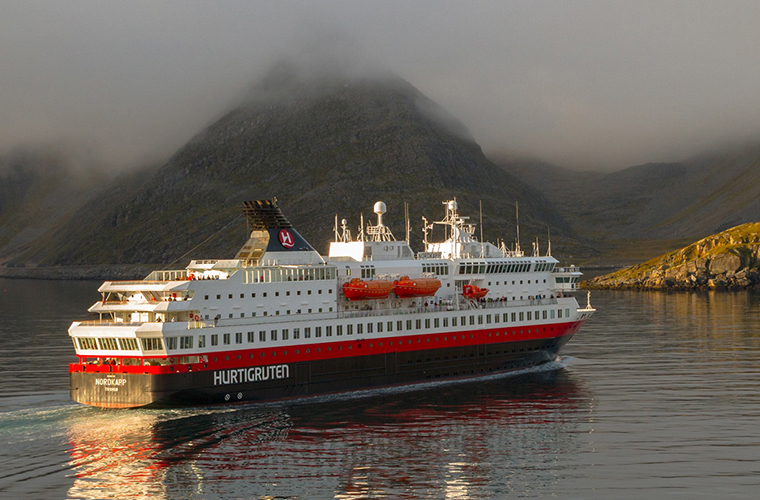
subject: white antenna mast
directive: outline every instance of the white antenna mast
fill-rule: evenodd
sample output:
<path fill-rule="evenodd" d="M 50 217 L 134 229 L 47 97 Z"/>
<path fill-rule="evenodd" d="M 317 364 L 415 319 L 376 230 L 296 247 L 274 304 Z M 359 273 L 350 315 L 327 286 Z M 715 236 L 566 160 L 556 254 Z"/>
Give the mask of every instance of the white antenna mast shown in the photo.
<path fill-rule="evenodd" d="M 482 200 L 479 200 L 480 218 L 480 242 L 481 250 L 480 257 L 483 258 L 484 256 L 484 252 L 483 231 L 483 227 L 482 206 Z"/>
<path fill-rule="evenodd" d="M 516 213 L 516 234 L 517 238 L 516 239 L 516 251 L 518 254 L 521 252 L 520 243 L 520 238 L 519 217 L 519 208 L 517 200 L 515 203 Z"/>
<path fill-rule="evenodd" d="M 548 246 L 548 247 L 546 256 L 551 256 L 551 238 L 550 229 L 551 228 L 547 227 Z"/>
<path fill-rule="evenodd" d="M 405 215 L 406 235 L 406 240 L 409 245 L 410 243 L 410 239 L 411 227 L 409 215 L 409 206 L 408 202 L 404 202 L 405 211 Z"/>

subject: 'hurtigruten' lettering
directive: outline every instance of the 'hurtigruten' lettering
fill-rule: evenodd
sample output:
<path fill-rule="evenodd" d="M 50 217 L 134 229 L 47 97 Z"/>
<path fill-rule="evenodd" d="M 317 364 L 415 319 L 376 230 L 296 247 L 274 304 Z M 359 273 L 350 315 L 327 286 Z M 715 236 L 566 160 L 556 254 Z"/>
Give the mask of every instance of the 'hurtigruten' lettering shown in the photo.
<path fill-rule="evenodd" d="M 284 379 L 289 377 L 289 366 L 285 364 L 281 365 L 274 365 L 224 370 L 214 372 L 214 385 L 223 385 L 245 383 L 271 380 Z"/>

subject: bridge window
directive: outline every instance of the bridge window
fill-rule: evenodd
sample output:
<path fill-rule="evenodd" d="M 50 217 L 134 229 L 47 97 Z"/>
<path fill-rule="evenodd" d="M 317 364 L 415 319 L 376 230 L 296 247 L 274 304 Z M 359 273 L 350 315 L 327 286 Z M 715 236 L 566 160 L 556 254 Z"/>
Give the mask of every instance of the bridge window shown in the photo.
<path fill-rule="evenodd" d="M 143 350 L 148 351 L 156 351 L 163 350 L 163 343 L 161 338 L 140 338 L 142 344 Z"/>
<path fill-rule="evenodd" d="M 94 338 L 77 338 L 80 349 L 85 350 L 98 350 L 97 342 Z"/>

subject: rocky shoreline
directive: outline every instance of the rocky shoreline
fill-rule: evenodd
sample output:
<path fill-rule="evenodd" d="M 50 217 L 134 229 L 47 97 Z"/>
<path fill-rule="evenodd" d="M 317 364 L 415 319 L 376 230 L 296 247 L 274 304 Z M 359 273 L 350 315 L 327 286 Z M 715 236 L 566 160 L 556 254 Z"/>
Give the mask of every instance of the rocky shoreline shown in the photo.
<path fill-rule="evenodd" d="M 584 289 L 632 289 L 655 290 L 700 290 L 723 289 L 734 290 L 754 288 L 760 288 L 760 223 L 747 223 L 705 238 L 686 247 L 638 265 L 600 276 L 582 283 Z"/>

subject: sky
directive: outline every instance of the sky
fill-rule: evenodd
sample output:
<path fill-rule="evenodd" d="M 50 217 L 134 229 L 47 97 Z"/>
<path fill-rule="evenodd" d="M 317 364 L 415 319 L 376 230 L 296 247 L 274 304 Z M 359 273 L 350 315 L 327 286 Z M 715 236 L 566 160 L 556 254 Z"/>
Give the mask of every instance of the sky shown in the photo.
<path fill-rule="evenodd" d="M 69 0 L 65 2 L 5 0 L 0 17 L 0 154 L 16 148 L 61 144 L 96 155 L 116 168 L 167 156 L 226 111 L 276 60 L 291 58 L 310 60 L 318 52 L 331 52 L 360 61 L 363 67 L 390 70 L 408 81 L 463 122 L 488 155 L 530 156 L 578 170 L 614 170 L 649 162 L 677 161 L 724 144 L 760 140 L 760 2 L 727 0 L 547 1 L 286 1 L 145 1 Z"/>

